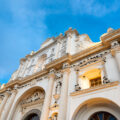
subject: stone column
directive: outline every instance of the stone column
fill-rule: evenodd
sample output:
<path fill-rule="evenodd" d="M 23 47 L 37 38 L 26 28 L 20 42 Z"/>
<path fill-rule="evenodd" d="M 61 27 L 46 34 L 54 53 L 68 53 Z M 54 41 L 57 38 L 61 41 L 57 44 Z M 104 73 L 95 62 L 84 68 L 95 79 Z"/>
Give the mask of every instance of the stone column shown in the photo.
<path fill-rule="evenodd" d="M 1 119 L 0 120 L 6 120 L 9 112 L 11 108 L 12 104 L 14 101 L 17 91 L 15 90 L 13 90 L 9 100 L 7 100 L 7 104 L 6 102 L 5 108 L 2 112 Z"/>
<path fill-rule="evenodd" d="M 2 112 L 4 109 L 4 107 L 8 99 L 9 95 L 9 93 L 7 92 L 4 94 L 5 96 L 2 101 L 0 105 L 0 118 L 2 113 Z"/>
<path fill-rule="evenodd" d="M 68 91 L 69 76 L 70 70 L 68 67 L 68 64 L 64 64 L 63 67 L 63 76 L 62 87 L 61 91 L 60 104 L 58 116 L 58 120 L 66 120 L 67 105 Z"/>
<path fill-rule="evenodd" d="M 110 80 L 110 82 L 112 82 L 119 81 L 120 77 L 120 76 L 117 64 L 115 59 L 114 56 L 113 57 L 110 53 L 106 55 L 105 63 L 105 67 L 108 80 Z"/>
<path fill-rule="evenodd" d="M 48 120 L 49 114 L 49 110 L 51 102 L 52 97 L 53 87 L 54 84 L 55 72 L 53 68 L 52 70 L 50 70 L 49 78 L 48 87 L 46 94 L 44 103 L 42 112 L 41 119 L 39 120 Z"/>
<path fill-rule="evenodd" d="M 117 63 L 117 65 L 120 73 L 120 43 L 119 45 L 118 41 L 113 41 L 111 44 L 111 49 L 112 47 L 111 52 L 113 56 L 114 56 Z"/>
<path fill-rule="evenodd" d="M 120 48 L 119 46 L 119 50 L 116 51 L 115 58 L 117 62 L 119 70 L 120 73 Z"/>

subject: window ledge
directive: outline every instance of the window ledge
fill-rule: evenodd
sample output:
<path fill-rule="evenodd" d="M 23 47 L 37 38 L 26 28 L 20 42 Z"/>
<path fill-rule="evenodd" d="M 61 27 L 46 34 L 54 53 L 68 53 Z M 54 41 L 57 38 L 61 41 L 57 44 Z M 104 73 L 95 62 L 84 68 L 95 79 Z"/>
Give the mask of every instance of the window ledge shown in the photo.
<path fill-rule="evenodd" d="M 86 89 L 78 91 L 77 91 L 70 93 L 70 96 L 74 96 L 83 94 L 93 92 L 98 90 L 107 88 L 111 87 L 116 86 L 119 84 L 119 81 L 114 81 L 116 82 L 112 82 L 110 83 L 104 84 L 94 87 L 93 87 Z"/>

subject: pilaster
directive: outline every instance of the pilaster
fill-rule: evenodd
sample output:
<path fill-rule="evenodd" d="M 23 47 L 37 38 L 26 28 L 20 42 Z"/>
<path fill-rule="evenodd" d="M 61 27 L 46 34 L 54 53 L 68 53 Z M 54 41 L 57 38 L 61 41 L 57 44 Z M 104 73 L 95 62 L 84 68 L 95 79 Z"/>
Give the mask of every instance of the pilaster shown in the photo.
<path fill-rule="evenodd" d="M 111 44 L 111 53 L 115 58 L 119 71 L 120 73 L 120 43 L 119 45 L 118 41 L 113 41 Z"/>
<path fill-rule="evenodd" d="M 11 108 L 12 104 L 14 101 L 15 97 L 17 93 L 16 87 L 15 90 L 14 88 L 11 92 L 11 95 L 8 101 L 8 98 L 7 100 L 7 104 L 5 104 L 5 107 L 3 111 L 2 112 L 3 114 L 1 116 L 1 120 L 6 120 L 8 116 L 9 111 Z"/>
<path fill-rule="evenodd" d="M 69 76 L 70 70 L 69 65 L 70 64 L 66 63 L 64 64 L 63 65 L 63 71 L 62 69 L 63 75 L 62 87 L 61 91 L 62 95 L 61 93 L 60 104 L 58 116 L 58 120 L 66 120 L 67 106 L 68 92 L 68 88 Z"/>
<path fill-rule="evenodd" d="M 48 120 L 49 115 L 49 111 L 52 97 L 53 88 L 55 76 L 55 70 L 53 69 L 51 69 L 49 73 L 48 79 L 49 78 L 48 84 L 48 88 L 45 96 L 45 99 L 42 112 L 41 119 L 42 120 Z"/>
<path fill-rule="evenodd" d="M 7 91 L 4 93 L 4 97 L 0 105 L 0 119 L 1 117 L 2 114 L 1 114 L 3 111 L 5 107 L 7 101 L 9 97 L 10 93 L 11 92 Z"/>

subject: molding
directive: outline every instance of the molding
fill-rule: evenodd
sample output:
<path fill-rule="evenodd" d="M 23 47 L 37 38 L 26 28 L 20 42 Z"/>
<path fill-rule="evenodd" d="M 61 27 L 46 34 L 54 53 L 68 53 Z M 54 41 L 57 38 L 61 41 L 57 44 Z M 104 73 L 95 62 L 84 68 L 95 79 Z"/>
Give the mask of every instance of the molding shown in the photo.
<path fill-rule="evenodd" d="M 83 94 L 92 92 L 97 91 L 103 89 L 105 89 L 111 87 L 118 86 L 120 83 L 119 81 L 115 81 L 115 82 L 108 83 L 106 84 L 102 84 L 102 85 L 90 88 L 78 91 L 77 91 L 70 93 L 70 96 L 74 96 L 81 95 Z"/>
<path fill-rule="evenodd" d="M 58 59 L 54 60 L 46 65 L 45 68 L 49 70 L 49 69 L 54 68 L 57 70 L 61 68 L 63 63 L 67 62 L 70 63 L 71 61 L 71 55 L 70 54 L 66 54 L 66 55 Z"/>
<path fill-rule="evenodd" d="M 105 33 L 107 34 L 101 36 L 101 38 L 100 38 L 104 45 L 105 43 L 106 45 L 111 43 L 109 42 L 116 39 L 119 41 L 120 41 L 120 29 L 116 29 L 118 30 L 115 30 L 109 33 Z"/>
<path fill-rule="evenodd" d="M 39 100 L 32 102 L 21 105 L 22 108 L 30 107 L 30 106 L 42 103 L 43 105 L 44 99 L 39 99 Z"/>
<path fill-rule="evenodd" d="M 9 88 L 14 88 L 12 87 L 16 84 L 21 85 L 26 83 L 32 80 L 40 77 L 49 73 L 49 70 L 52 69 L 52 68 L 57 70 L 62 69 L 63 63 L 67 62 L 68 63 L 71 65 L 72 64 L 79 60 L 82 60 L 84 58 L 99 52 L 101 52 L 105 50 L 111 49 L 111 43 L 112 39 L 113 41 L 117 38 L 119 42 L 120 40 L 120 29 L 119 29 L 117 30 L 116 30 L 112 32 L 107 34 L 108 35 L 101 36 L 101 39 L 102 41 L 95 45 L 90 47 L 89 48 L 82 51 L 73 55 L 67 54 L 64 56 L 55 60 L 54 60 L 46 65 L 45 64 L 45 68 L 43 70 L 26 77 L 21 79 L 18 78 L 18 79 L 11 81 L 6 84 L 4 88 L 0 89 L 0 93 L 4 92 L 5 91 Z M 36 54 L 40 52 L 41 52 L 47 48 L 48 48 L 56 42 L 56 41 L 52 43 L 46 47 L 42 49 L 41 49 L 34 54 Z"/>

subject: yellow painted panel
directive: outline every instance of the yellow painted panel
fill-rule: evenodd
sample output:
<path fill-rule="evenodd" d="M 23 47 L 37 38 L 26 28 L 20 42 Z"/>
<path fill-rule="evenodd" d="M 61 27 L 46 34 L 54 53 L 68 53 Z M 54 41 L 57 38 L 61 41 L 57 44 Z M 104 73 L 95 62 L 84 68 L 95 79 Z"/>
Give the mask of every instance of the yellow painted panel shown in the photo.
<path fill-rule="evenodd" d="M 87 77 L 90 81 L 90 79 L 94 79 L 100 77 L 101 77 L 101 70 L 99 69 L 93 69 L 91 70 L 86 72 L 81 76 L 78 77 Z"/>

